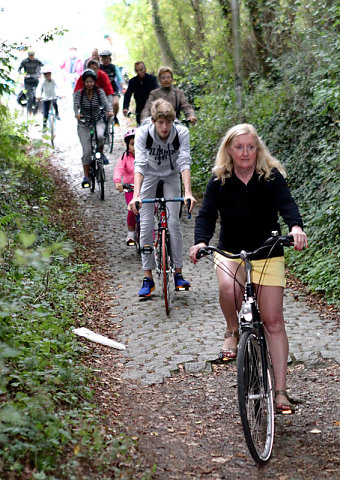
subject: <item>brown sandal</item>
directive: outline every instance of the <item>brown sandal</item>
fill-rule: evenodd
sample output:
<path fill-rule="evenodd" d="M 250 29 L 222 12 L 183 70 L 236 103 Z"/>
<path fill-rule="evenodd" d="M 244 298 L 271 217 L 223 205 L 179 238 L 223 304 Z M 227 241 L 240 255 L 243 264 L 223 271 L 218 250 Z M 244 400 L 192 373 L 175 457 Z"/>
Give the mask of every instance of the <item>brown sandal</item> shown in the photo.
<path fill-rule="evenodd" d="M 223 350 L 219 353 L 219 357 L 218 357 L 222 362 L 226 362 L 231 361 L 236 359 L 237 353 L 237 347 L 235 348 L 230 348 L 227 350 Z M 237 340 L 237 345 L 240 337 L 239 331 L 234 331 L 226 330 L 224 337 L 225 339 L 228 338 L 235 337 Z"/>
<path fill-rule="evenodd" d="M 284 396 L 286 397 L 288 401 L 287 403 L 283 402 L 284 403 L 278 404 L 275 400 L 275 411 L 277 414 L 290 415 L 295 413 L 296 409 L 295 405 L 291 403 L 291 400 L 288 395 L 286 390 L 278 390 L 276 391 L 275 392 L 275 397 L 280 396 L 278 395 Z"/>

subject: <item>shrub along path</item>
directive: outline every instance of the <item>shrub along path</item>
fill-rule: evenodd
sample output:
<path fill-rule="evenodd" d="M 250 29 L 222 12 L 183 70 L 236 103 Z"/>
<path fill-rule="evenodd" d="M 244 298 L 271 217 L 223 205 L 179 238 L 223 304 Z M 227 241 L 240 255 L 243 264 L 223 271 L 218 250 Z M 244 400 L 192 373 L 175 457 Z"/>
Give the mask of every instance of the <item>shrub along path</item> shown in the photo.
<path fill-rule="evenodd" d="M 288 382 L 291 395 L 299 401 L 299 412 L 292 417 L 277 417 L 273 457 L 265 468 L 259 469 L 250 458 L 244 442 L 237 410 L 235 364 L 219 366 L 206 362 L 216 357 L 224 327 L 217 305 L 214 275 L 207 264 L 195 268 L 187 264 L 185 270 L 193 285 L 192 292 L 177 295 L 170 318 L 165 316 L 159 285 L 152 301 L 140 302 L 136 295 L 142 274 L 136 252 L 125 247 L 125 205 L 123 197 L 114 191 L 111 180 L 114 160 L 123 152 L 122 128 L 117 131 L 117 142 L 107 172 L 107 196 L 104 202 L 79 187 L 81 178 L 78 146 L 68 141 L 52 162 L 74 191 L 84 222 L 77 224 L 77 213 L 66 201 L 61 213 L 68 229 L 86 249 L 81 256 L 95 266 L 91 276 L 81 287 L 87 292 L 84 304 L 84 326 L 125 343 L 128 347 L 124 354 L 95 344 L 89 345 L 89 354 L 85 361 L 94 367 L 97 377 L 94 384 L 98 404 L 104 415 L 102 429 L 108 435 L 124 432 L 137 442 L 131 450 L 131 462 L 124 461 L 121 466 L 121 478 L 142 478 L 147 470 L 151 478 L 164 479 L 200 478 L 213 479 L 273 478 L 288 479 L 336 478 L 339 465 L 336 455 L 339 421 L 336 412 L 339 368 L 336 350 L 336 316 L 328 314 L 327 307 L 319 306 L 319 312 L 314 310 L 302 299 L 295 303 L 296 296 L 302 297 L 301 290 L 292 291 L 286 299 L 287 316 L 293 342 L 291 361 Z M 184 233 L 186 248 L 191 245 L 193 224 L 184 219 Z M 91 476 L 82 471 L 82 478 L 104 478 L 91 469 Z"/>

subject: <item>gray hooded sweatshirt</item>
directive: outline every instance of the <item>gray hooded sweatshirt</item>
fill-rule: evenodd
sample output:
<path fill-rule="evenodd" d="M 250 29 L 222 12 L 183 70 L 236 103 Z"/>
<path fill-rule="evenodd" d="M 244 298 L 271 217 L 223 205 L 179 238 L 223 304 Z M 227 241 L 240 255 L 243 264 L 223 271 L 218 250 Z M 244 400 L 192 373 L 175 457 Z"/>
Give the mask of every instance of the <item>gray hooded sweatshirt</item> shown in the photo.
<path fill-rule="evenodd" d="M 156 131 L 155 125 L 151 121 L 151 119 L 147 119 L 136 131 L 135 140 L 135 152 L 134 171 L 140 173 L 144 176 L 150 175 L 161 178 L 180 173 L 184 170 L 190 170 L 191 164 L 189 136 L 189 130 L 177 120 L 173 124 L 168 138 L 164 141 L 160 139 Z M 147 145 L 149 135 L 149 145 Z"/>

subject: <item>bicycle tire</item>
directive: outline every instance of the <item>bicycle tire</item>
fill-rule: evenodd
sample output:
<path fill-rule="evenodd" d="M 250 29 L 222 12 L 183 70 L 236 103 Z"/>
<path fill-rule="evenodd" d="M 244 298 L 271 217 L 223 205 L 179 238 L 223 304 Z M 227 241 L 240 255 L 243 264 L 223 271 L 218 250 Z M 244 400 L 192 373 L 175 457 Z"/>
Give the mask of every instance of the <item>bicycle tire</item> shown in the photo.
<path fill-rule="evenodd" d="M 55 134 L 56 120 L 54 116 L 54 114 L 51 118 L 51 115 L 49 119 L 50 127 L 50 135 L 51 145 L 53 149 L 55 146 L 54 142 Z"/>
<path fill-rule="evenodd" d="M 93 193 L 95 189 L 95 183 L 96 179 L 95 170 L 95 161 L 92 161 L 91 165 L 90 166 L 89 178 L 90 182 L 90 191 Z"/>
<path fill-rule="evenodd" d="M 167 231 L 163 230 L 161 236 L 161 253 L 162 251 L 161 267 L 162 283 L 166 314 L 169 315 L 170 313 L 170 257 L 167 243 L 166 232 Z"/>
<path fill-rule="evenodd" d="M 104 176 L 104 169 L 102 164 L 100 163 L 98 163 L 97 175 L 97 179 L 99 188 L 99 195 L 101 200 L 103 201 L 105 197 L 104 184 L 105 181 Z"/>
<path fill-rule="evenodd" d="M 141 255 L 140 238 L 140 218 L 136 218 L 135 233 L 135 243 L 137 254 Z"/>
<path fill-rule="evenodd" d="M 247 446 L 252 457 L 258 465 L 263 465 L 269 460 L 272 450 L 274 438 L 274 416 L 273 389 L 270 372 L 267 365 L 263 365 L 263 361 L 256 331 L 254 330 L 246 330 L 241 336 L 238 348 L 237 365 L 237 386 L 240 417 Z M 267 378 L 267 392 L 264 392 L 263 377 L 264 373 Z"/>
<path fill-rule="evenodd" d="M 114 152 L 113 151 L 114 141 L 114 122 L 112 122 L 111 127 L 111 131 L 109 136 L 110 142 L 110 153 Z"/>

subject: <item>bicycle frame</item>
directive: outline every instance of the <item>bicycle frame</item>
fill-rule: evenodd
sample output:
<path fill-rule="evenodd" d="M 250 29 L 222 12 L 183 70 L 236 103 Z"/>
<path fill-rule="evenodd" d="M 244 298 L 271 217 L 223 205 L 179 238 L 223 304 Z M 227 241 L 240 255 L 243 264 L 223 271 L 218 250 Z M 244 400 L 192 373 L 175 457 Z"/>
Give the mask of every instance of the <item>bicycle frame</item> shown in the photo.
<path fill-rule="evenodd" d="M 154 198 L 142 200 L 142 203 L 157 203 L 157 211 L 159 215 L 157 236 L 154 242 L 154 246 L 153 250 L 155 255 L 156 267 L 156 271 L 159 277 L 162 276 L 164 300 L 165 302 L 165 309 L 168 316 L 170 312 L 170 286 L 169 288 L 170 278 L 175 271 L 172 260 L 170 241 L 170 234 L 168 226 L 166 202 L 181 202 L 185 200 L 182 197 L 169 199 L 163 198 Z M 141 251 L 144 253 L 152 253 L 152 246 L 143 246 Z"/>

